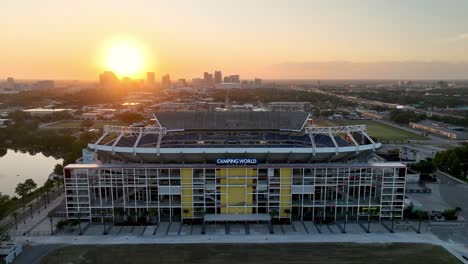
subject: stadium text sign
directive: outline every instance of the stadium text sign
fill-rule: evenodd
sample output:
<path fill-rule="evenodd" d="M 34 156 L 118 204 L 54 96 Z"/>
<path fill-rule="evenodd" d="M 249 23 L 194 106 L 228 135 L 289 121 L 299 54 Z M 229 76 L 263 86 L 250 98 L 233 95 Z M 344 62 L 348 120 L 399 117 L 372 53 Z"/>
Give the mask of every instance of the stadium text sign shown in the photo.
<path fill-rule="evenodd" d="M 219 165 L 254 165 L 258 164 L 257 159 L 253 158 L 218 158 L 220 159 L 216 159 L 216 164 Z"/>

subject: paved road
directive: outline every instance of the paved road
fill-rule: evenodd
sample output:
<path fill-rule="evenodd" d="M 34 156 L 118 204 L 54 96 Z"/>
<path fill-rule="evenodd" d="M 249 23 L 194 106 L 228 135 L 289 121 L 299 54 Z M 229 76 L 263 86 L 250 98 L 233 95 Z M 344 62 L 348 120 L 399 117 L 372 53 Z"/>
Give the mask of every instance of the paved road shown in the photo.
<path fill-rule="evenodd" d="M 444 202 L 453 207 L 458 207 L 462 208 L 461 215 L 468 221 L 468 184 L 461 183 L 442 174 L 437 172 L 435 174 L 439 180 L 439 185 L 440 195 Z M 448 227 L 432 227 L 431 231 L 436 235 L 443 241 L 459 243 L 463 244 L 468 247 L 468 226 L 465 222 L 465 226 L 446 228 Z"/>
<path fill-rule="evenodd" d="M 50 252 L 54 250 L 64 246 L 63 244 L 41 244 L 43 245 L 24 246 L 22 254 L 21 254 L 15 259 L 14 263 L 17 264 L 34 264 L 39 263 L 41 258 L 46 255 Z"/>

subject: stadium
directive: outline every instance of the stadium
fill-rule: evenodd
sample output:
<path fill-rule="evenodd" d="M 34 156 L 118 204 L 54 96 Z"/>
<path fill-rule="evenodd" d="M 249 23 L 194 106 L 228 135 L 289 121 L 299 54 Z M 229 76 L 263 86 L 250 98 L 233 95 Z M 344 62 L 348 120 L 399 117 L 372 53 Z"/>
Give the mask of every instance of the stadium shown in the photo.
<path fill-rule="evenodd" d="M 64 176 L 67 214 L 69 219 L 83 219 L 113 222 L 122 219 L 132 223 L 170 221 L 198 222 L 211 221 L 321 221 L 387 219 L 402 217 L 405 188 L 406 166 L 400 163 L 368 163 L 369 156 L 382 145 L 374 141 L 367 133 L 364 125 L 332 127 L 314 127 L 310 114 L 302 112 L 155 112 L 152 125 L 136 127 L 105 126 L 101 137 L 85 149 L 81 161 L 64 167 Z"/>

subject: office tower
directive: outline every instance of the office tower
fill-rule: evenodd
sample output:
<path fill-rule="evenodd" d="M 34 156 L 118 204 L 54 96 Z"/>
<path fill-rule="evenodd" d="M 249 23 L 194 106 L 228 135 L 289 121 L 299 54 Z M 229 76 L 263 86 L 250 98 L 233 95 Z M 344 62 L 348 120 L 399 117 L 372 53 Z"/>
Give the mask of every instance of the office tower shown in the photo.
<path fill-rule="evenodd" d="M 213 84 L 213 74 L 207 73 L 209 72 L 204 72 L 204 81 L 207 86 L 208 84 L 208 86 Z"/>
<path fill-rule="evenodd" d="M 222 76 L 222 72 L 220 71 L 215 71 L 214 74 L 214 82 L 215 84 L 222 83 L 223 81 Z"/>
<path fill-rule="evenodd" d="M 146 81 L 148 86 L 154 86 L 155 82 L 155 73 L 153 72 L 147 72 L 147 79 Z"/>
<path fill-rule="evenodd" d="M 170 75 L 168 74 L 167 74 L 163 76 L 162 75 L 161 86 L 164 90 L 165 89 L 169 88 L 171 85 Z"/>
<path fill-rule="evenodd" d="M 230 75 L 230 79 L 232 83 L 240 83 L 240 76 L 238 75 Z"/>
<path fill-rule="evenodd" d="M 116 75 L 111 71 L 105 71 L 104 73 L 100 74 L 99 78 L 100 80 L 100 87 L 103 88 L 113 88 L 119 85 L 120 83 L 120 82 Z"/>

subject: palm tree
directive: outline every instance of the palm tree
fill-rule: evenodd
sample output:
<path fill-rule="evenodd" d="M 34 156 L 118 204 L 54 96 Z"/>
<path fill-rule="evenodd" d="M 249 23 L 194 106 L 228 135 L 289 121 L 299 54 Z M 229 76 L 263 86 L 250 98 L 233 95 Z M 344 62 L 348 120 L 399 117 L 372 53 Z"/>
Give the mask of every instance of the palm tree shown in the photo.
<path fill-rule="evenodd" d="M 288 219 L 291 213 L 291 210 L 289 209 L 284 209 L 283 212 L 287 215 Z"/>
<path fill-rule="evenodd" d="M 121 222 L 121 220 L 125 213 L 123 209 L 121 208 L 116 208 L 114 211 L 114 213 L 117 217 L 117 223 Z"/>
<path fill-rule="evenodd" d="M 455 214 L 458 218 L 459 213 L 463 212 L 461 211 L 463 210 L 459 207 L 457 207 L 453 210 L 455 210 Z"/>
<path fill-rule="evenodd" d="M 154 229 L 153 234 L 154 235 L 156 231 L 156 221 L 158 214 L 158 210 L 155 208 L 151 208 L 150 210 L 150 214 L 152 217 L 152 221 Z"/>
<path fill-rule="evenodd" d="M 16 210 L 15 211 L 13 214 L 14 221 L 15 225 L 15 229 L 16 231 L 18 226 L 17 225 L 17 220 L 18 214 Z"/>
<path fill-rule="evenodd" d="M 30 210 L 30 215 L 32 220 L 33 218 L 33 209 L 32 211 L 33 206 L 34 205 L 30 204 L 28 206 Z"/>

